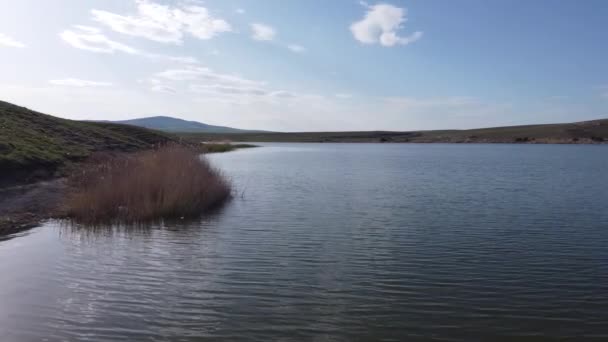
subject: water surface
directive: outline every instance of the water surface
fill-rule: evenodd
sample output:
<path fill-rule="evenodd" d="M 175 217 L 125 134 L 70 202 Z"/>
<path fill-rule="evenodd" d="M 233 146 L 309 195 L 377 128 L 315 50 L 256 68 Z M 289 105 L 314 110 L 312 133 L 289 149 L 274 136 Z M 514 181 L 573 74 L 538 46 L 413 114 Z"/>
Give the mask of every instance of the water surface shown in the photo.
<path fill-rule="evenodd" d="M 269 341 L 487 341 L 506 340 L 545 341 L 565 339 L 608 341 L 608 147 L 601 146 L 507 145 L 269 144 L 264 147 L 211 156 L 211 161 L 231 178 L 237 190 L 236 198 L 220 212 L 194 223 L 156 225 L 140 229 L 80 230 L 52 222 L 0 244 L 0 341 Z"/>

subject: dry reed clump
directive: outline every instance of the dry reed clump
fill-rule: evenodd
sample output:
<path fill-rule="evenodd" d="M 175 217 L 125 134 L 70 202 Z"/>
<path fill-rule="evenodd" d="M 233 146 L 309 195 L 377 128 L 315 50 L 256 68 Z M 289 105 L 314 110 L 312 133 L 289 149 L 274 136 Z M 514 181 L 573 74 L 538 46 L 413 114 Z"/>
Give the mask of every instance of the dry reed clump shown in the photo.
<path fill-rule="evenodd" d="M 67 216 L 78 222 L 94 224 L 135 223 L 163 219 L 199 216 L 206 211 L 221 204 L 230 197 L 231 191 L 229 183 L 194 151 L 178 146 L 171 146 L 152 151 L 147 151 L 131 154 L 109 155 L 94 155 L 83 168 L 76 171 L 68 178 L 68 184 L 72 190 L 66 199 L 65 208 Z"/>

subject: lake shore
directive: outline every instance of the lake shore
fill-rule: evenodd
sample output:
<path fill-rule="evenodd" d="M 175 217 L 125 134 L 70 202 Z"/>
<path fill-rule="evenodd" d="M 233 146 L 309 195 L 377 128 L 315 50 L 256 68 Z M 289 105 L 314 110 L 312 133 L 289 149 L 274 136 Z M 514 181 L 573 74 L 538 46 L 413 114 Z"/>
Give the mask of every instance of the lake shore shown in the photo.
<path fill-rule="evenodd" d="M 64 196 L 67 188 L 64 177 L 56 179 L 24 185 L 18 185 L 0 189 L 0 224 L 0 237 L 20 232 L 37 226 L 43 221 L 51 218 L 61 216 L 57 205 Z"/>
<path fill-rule="evenodd" d="M 473 336 L 490 341 L 520 339 L 535 341 L 544 334 L 556 340 L 588 335 L 604 336 L 607 319 L 605 269 L 608 218 L 607 209 L 608 158 L 604 158 L 605 147 L 588 145 L 392 144 L 267 144 L 257 150 L 208 155 L 210 162 L 226 174 L 239 194 L 224 208 L 197 220 L 167 220 L 138 227 L 95 229 L 53 220 L 25 232 L 6 237 L 0 249 L 4 276 L 0 290 L 0 300 L 7 315 L 0 315 L 0 326 L 16 327 L 14 341 L 40 340 L 49 336 L 64 339 L 161 340 L 178 339 L 192 332 L 181 328 L 201 327 L 191 335 L 210 340 L 237 339 L 275 340 L 283 338 L 322 339 L 330 335 L 337 340 L 409 340 L 413 331 L 419 336 L 467 341 Z M 445 321 L 446 325 L 435 324 L 438 314 Z M 289 327 L 287 332 L 275 328 L 282 324 Z"/>
<path fill-rule="evenodd" d="M 22 184 L 16 183 L 0 188 L 0 237 L 9 235 L 24 231 L 35 227 L 45 220 L 57 218 L 66 218 L 65 208 L 62 208 L 60 204 L 64 201 L 70 189 L 66 177 L 62 176 L 26 184 Z M 247 144 L 206 144 L 199 150 L 204 154 L 229 152 L 244 148 L 252 148 L 258 146 Z M 80 163 L 72 167 L 73 170 L 79 170 L 83 167 Z"/>

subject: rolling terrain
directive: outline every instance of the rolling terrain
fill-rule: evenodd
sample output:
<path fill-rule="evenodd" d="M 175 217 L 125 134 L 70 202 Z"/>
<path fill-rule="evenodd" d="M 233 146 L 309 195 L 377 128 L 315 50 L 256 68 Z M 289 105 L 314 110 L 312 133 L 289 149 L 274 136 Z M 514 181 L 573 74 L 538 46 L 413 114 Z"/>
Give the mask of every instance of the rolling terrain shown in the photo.
<path fill-rule="evenodd" d="M 164 133 L 138 127 L 102 122 L 85 122 L 63 119 L 33 111 L 23 107 L 0 101 L 0 184 L 5 183 L 27 181 L 51 176 L 60 168 L 68 163 L 84 159 L 93 152 L 102 151 L 133 151 L 152 147 L 157 144 L 164 143 L 174 140 L 172 136 Z"/>
<path fill-rule="evenodd" d="M 336 132 L 304 132 L 282 133 L 238 133 L 234 134 L 200 133 L 180 133 L 181 136 L 194 141 L 219 141 L 268 142 L 388 142 L 411 143 L 560 143 L 564 144 L 587 143 L 608 143 L 608 119 L 573 123 L 517 126 L 462 130 L 446 130 L 402 132 L 380 131 Z"/>
<path fill-rule="evenodd" d="M 134 151 L 151 147 L 178 139 L 177 135 L 186 142 L 195 143 L 207 141 L 280 142 L 374 142 L 427 143 L 608 143 L 608 119 L 572 123 L 518 126 L 463 130 L 450 130 L 395 132 L 386 131 L 340 132 L 311 132 L 281 133 L 258 131 L 245 131 L 164 117 L 145 119 L 144 124 L 154 128 L 180 132 L 176 135 L 127 124 L 67 120 L 36 112 L 23 107 L 0 101 L 0 184 L 15 181 L 26 181 L 51 175 L 64 165 L 74 161 L 80 161 L 96 151 Z M 225 131 L 199 132 L 194 129 L 225 129 Z"/>

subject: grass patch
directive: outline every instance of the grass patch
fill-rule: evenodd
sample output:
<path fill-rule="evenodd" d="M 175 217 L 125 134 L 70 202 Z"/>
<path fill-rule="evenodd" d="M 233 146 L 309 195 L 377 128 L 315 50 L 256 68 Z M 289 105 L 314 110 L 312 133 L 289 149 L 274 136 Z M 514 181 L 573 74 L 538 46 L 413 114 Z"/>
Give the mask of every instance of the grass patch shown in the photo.
<path fill-rule="evenodd" d="M 47 178 L 53 176 L 55 172 L 69 164 L 86 159 L 91 153 L 100 151 L 129 152 L 153 148 L 155 146 L 177 141 L 175 137 L 167 134 L 138 127 L 108 123 L 83 122 L 63 119 L 40 113 L 5 102 L 0 101 L 0 171 L 0 185 L 5 184 L 34 181 L 40 178 Z"/>
<path fill-rule="evenodd" d="M 93 156 L 81 169 L 72 173 L 67 180 L 71 190 L 66 199 L 65 208 L 68 217 L 79 223 L 92 224 L 107 224 L 138 223 L 162 219 L 185 218 L 197 217 L 228 200 L 231 193 L 230 184 L 215 170 L 193 150 L 178 146 L 168 146 L 157 150 L 115 155 L 107 154 Z"/>

